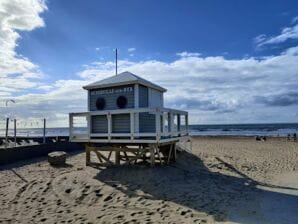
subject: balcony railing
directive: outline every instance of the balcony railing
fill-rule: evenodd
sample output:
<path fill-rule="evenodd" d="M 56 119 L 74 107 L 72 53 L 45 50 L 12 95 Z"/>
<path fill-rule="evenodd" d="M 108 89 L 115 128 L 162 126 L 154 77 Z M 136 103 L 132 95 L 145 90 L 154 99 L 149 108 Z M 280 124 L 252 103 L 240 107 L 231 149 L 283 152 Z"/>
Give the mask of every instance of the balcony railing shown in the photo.
<path fill-rule="evenodd" d="M 138 109 L 127 109 L 104 111 L 96 111 L 77 113 L 69 113 L 70 141 L 83 142 L 134 142 L 162 142 L 171 139 L 173 139 L 188 135 L 188 114 L 186 111 L 164 108 L 142 108 Z M 114 115 L 122 115 L 129 116 L 129 124 L 128 131 L 124 133 L 115 133 L 113 130 L 113 123 Z M 92 131 L 92 116 L 106 116 L 107 124 L 106 132 L 100 133 Z M 140 121 L 140 113 L 147 113 L 154 117 L 153 121 L 154 123 L 154 131 L 146 132 L 140 131 L 142 124 Z"/>

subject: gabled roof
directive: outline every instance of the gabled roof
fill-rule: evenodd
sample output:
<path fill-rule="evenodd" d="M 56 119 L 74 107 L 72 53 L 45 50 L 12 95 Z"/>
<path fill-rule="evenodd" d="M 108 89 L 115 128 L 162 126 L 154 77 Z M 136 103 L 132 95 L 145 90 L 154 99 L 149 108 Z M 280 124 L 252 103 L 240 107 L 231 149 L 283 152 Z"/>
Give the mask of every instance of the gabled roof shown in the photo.
<path fill-rule="evenodd" d="M 111 87 L 124 85 L 131 84 L 139 84 L 158 90 L 164 92 L 167 90 L 163 88 L 162 87 L 144 79 L 132 73 L 126 71 L 117 75 L 112 76 L 108 78 L 92 83 L 85 86 L 83 88 L 87 90 L 101 88 Z"/>

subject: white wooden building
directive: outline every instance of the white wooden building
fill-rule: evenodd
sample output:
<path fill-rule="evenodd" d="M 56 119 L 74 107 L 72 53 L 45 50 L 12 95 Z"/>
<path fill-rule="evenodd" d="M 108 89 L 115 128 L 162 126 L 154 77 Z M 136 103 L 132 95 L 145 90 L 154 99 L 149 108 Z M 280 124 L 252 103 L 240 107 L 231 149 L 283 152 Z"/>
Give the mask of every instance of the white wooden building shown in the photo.
<path fill-rule="evenodd" d="M 121 159 L 121 151 L 126 153 L 124 147 L 129 151 L 133 151 L 136 146 L 139 151 L 141 148 L 145 155 L 152 150 L 162 163 L 161 155 L 159 154 L 160 148 L 168 148 L 165 154 L 176 151 L 175 144 L 188 136 L 188 114 L 186 111 L 164 108 L 164 100 L 163 95 L 166 89 L 129 72 L 122 73 L 82 87 L 88 91 L 88 112 L 76 113 L 69 114 L 70 134 L 70 141 L 75 142 L 86 143 L 87 152 L 94 149 L 101 161 L 105 157 L 105 162 L 109 164 L 110 159 L 99 153 L 99 150 L 108 151 L 115 151 L 116 155 L 116 164 L 120 163 L 119 158 Z M 99 143 L 105 143 L 105 149 L 97 145 Z M 171 155 L 167 155 L 165 160 L 170 160 Z M 126 156 L 127 162 L 133 160 Z M 150 158 L 154 164 L 152 152 Z M 129 145 L 134 147 L 129 149 Z M 139 160 L 134 158 L 134 162 Z"/>

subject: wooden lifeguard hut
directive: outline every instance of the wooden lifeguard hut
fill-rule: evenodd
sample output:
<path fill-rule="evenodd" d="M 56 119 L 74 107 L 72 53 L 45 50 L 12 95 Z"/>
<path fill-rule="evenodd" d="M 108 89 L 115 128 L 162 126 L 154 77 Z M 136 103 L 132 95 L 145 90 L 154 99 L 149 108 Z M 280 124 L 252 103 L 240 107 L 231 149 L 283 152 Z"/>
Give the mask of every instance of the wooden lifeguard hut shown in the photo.
<path fill-rule="evenodd" d="M 188 114 L 186 111 L 164 108 L 164 102 L 163 95 L 166 89 L 129 72 L 125 72 L 82 87 L 88 91 L 88 112 L 74 113 L 69 113 L 70 137 L 70 141 L 75 142 L 84 143 L 86 148 L 86 165 L 94 165 L 89 154 L 93 151 L 97 157 L 101 165 L 109 164 L 135 163 L 141 160 L 150 162 L 152 166 L 157 162 L 163 163 L 167 163 L 176 159 L 176 145 L 188 141 Z"/>

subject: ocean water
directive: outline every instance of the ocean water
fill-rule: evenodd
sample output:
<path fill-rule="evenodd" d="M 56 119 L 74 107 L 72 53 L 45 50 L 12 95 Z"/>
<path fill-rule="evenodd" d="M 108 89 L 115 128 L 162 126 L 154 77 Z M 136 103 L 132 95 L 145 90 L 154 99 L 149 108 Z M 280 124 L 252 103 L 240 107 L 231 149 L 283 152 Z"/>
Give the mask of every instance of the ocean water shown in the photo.
<path fill-rule="evenodd" d="M 236 124 L 214 125 L 191 125 L 189 127 L 191 135 L 198 136 L 218 136 L 216 135 L 225 136 L 276 136 L 274 137 L 281 136 L 286 136 L 290 134 L 298 133 L 298 123 L 280 123 L 278 124 Z"/>
<path fill-rule="evenodd" d="M 298 133 L 298 123 L 287 123 L 281 124 L 236 124 L 214 125 L 190 125 L 189 128 L 190 134 L 194 136 L 258 136 L 286 136 L 290 134 Z M 30 137 L 43 135 L 43 128 L 28 128 L 26 129 L 17 129 L 17 136 L 30 136 Z M 46 136 L 69 136 L 69 128 L 46 128 Z M 0 128 L 0 136 L 4 136 L 6 131 Z M 78 128 L 76 132 L 83 132 L 87 129 L 83 128 Z M 9 128 L 9 136 L 13 136 L 13 130 Z"/>

